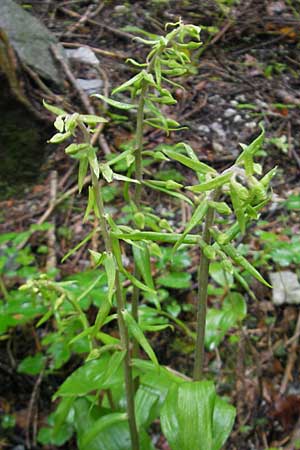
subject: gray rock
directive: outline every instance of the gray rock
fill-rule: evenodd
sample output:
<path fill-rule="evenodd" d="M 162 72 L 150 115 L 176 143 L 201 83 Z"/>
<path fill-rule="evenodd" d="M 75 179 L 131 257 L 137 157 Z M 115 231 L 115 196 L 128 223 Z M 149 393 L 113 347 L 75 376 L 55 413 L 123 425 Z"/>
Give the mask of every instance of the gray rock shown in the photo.
<path fill-rule="evenodd" d="M 254 121 L 249 122 L 245 123 L 245 127 L 251 129 L 255 129 L 257 127 L 257 123 Z"/>
<path fill-rule="evenodd" d="M 244 94 L 241 94 L 236 97 L 236 98 L 239 102 L 243 103 L 246 102 L 246 98 Z"/>
<path fill-rule="evenodd" d="M 27 12 L 12 0 L 0 0 L 0 27 L 8 37 L 11 45 L 14 49 L 22 62 L 29 66 L 41 76 L 58 84 L 62 83 L 63 80 L 58 69 L 55 64 L 50 48 L 50 44 L 58 45 L 58 42 L 54 35 L 36 18 Z"/>
<path fill-rule="evenodd" d="M 200 134 L 208 134 L 210 132 L 210 128 L 206 125 L 202 124 L 197 127 L 197 128 Z"/>
<path fill-rule="evenodd" d="M 224 113 L 224 117 L 227 118 L 229 118 L 235 115 L 236 114 L 236 110 L 232 108 L 227 108 Z"/>
<path fill-rule="evenodd" d="M 221 124 L 217 122 L 213 122 L 211 126 L 211 128 L 220 138 L 224 139 L 226 138 L 226 134 Z"/>
<path fill-rule="evenodd" d="M 230 104 L 235 107 L 238 105 L 238 101 L 236 100 L 232 100 L 231 99 Z"/>
<path fill-rule="evenodd" d="M 282 271 L 280 272 L 274 272 L 269 274 L 270 279 L 273 287 L 272 294 L 272 300 L 275 305 L 290 304 L 300 304 L 300 284 L 296 273 L 289 271 Z"/>
<path fill-rule="evenodd" d="M 92 65 L 99 65 L 99 61 L 97 57 L 93 51 L 90 48 L 86 47 L 80 47 L 77 49 L 69 49 L 65 50 L 67 57 L 71 60 L 80 62 Z"/>
<path fill-rule="evenodd" d="M 76 81 L 78 87 L 85 91 L 88 94 L 100 93 L 99 92 L 103 86 L 103 81 L 100 79 L 85 79 L 77 78 Z"/>
<path fill-rule="evenodd" d="M 217 153 L 222 153 L 224 150 L 224 148 L 222 144 L 216 141 L 212 141 L 212 146 L 213 150 Z"/>
<path fill-rule="evenodd" d="M 238 114 L 234 117 L 233 122 L 235 123 L 239 123 L 243 121 L 242 116 Z"/>

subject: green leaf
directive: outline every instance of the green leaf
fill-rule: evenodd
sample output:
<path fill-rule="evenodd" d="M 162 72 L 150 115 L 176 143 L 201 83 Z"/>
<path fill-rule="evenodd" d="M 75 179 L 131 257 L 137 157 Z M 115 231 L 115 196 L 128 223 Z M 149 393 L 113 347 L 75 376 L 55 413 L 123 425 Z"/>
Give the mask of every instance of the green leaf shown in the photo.
<path fill-rule="evenodd" d="M 287 209 L 291 211 L 291 210 L 300 211 L 300 195 L 290 195 L 288 199 L 286 200 L 285 204 L 287 208 Z M 260 181 L 263 182 L 263 180 Z"/>
<path fill-rule="evenodd" d="M 170 273 L 159 277 L 157 281 L 160 285 L 174 289 L 186 289 L 190 287 L 191 274 L 187 272 L 170 272 Z"/>
<path fill-rule="evenodd" d="M 192 229 L 201 224 L 201 222 L 204 218 L 206 214 L 208 207 L 208 203 L 206 199 L 204 199 L 197 207 L 194 212 L 185 229 L 181 237 L 176 243 L 174 247 L 174 252 L 178 249 L 181 244 L 183 243 L 186 236 Z"/>
<path fill-rule="evenodd" d="M 178 152 L 169 149 L 165 149 L 161 146 L 161 150 L 169 157 L 174 160 L 179 162 L 184 165 L 192 169 L 196 172 L 199 172 L 204 174 L 211 173 L 216 173 L 216 171 L 212 168 L 204 163 L 197 161 Z M 177 144 L 176 148 L 177 147 L 181 146 L 184 144 Z"/>
<path fill-rule="evenodd" d="M 100 218 L 99 217 L 99 213 L 95 200 L 94 190 L 92 186 L 89 186 L 88 189 L 88 201 L 86 209 L 83 220 L 85 223 L 88 218 L 90 213 L 94 210 L 96 217 Z"/>
<path fill-rule="evenodd" d="M 265 131 L 263 126 L 260 122 L 260 127 L 262 131 L 260 135 L 251 143 L 247 146 L 243 146 L 244 150 L 243 151 L 239 156 L 236 161 L 236 165 L 242 161 L 246 161 L 249 156 L 252 159 L 256 152 L 261 149 L 264 139 L 265 135 Z"/>
<path fill-rule="evenodd" d="M 184 201 L 192 206 L 193 204 L 193 202 L 186 196 L 180 192 L 175 192 L 171 190 L 166 189 L 150 181 L 143 181 L 143 184 L 153 189 L 158 190 L 167 194 L 168 195 L 178 198 Z"/>
<path fill-rule="evenodd" d="M 38 353 L 33 356 L 29 356 L 23 359 L 19 365 L 18 366 L 17 371 L 20 373 L 24 373 L 30 375 L 35 375 L 40 374 L 40 373 L 43 369 L 45 365 L 45 358 L 43 354 L 42 353 Z"/>
<path fill-rule="evenodd" d="M 232 178 L 230 185 L 230 194 L 233 207 L 239 226 L 242 234 L 244 234 L 246 229 L 246 217 L 242 202 L 239 196 L 239 192 L 235 185 L 234 181 Z"/>
<path fill-rule="evenodd" d="M 141 81 L 143 80 L 143 72 L 141 72 L 139 73 L 124 83 L 116 88 L 112 91 L 112 95 L 114 95 L 125 90 L 127 90 L 132 86 L 134 85 L 139 86 Z"/>
<path fill-rule="evenodd" d="M 80 194 L 81 192 L 84 184 L 84 180 L 87 173 L 88 167 L 88 159 L 84 157 L 82 158 L 81 158 L 79 163 L 78 180 L 78 188 Z"/>
<path fill-rule="evenodd" d="M 69 132 L 63 133 L 58 133 L 53 136 L 48 142 L 51 143 L 55 144 L 60 143 L 64 141 L 70 137 L 71 136 L 71 132 L 67 131 Z"/>
<path fill-rule="evenodd" d="M 126 110 L 135 109 L 138 107 L 135 105 L 129 104 L 117 101 L 99 94 L 93 94 L 92 97 L 96 97 L 100 99 L 109 104 L 109 105 L 119 109 Z"/>
<path fill-rule="evenodd" d="M 96 230 L 94 230 L 91 232 L 81 241 L 65 255 L 64 256 L 61 261 L 62 263 L 73 254 L 86 243 L 91 239 L 96 232 Z"/>
<path fill-rule="evenodd" d="M 141 329 L 135 320 L 128 311 L 124 310 L 122 313 L 125 322 L 130 332 L 149 357 L 150 359 L 154 364 L 159 365 L 158 361 L 155 354 L 148 341 L 144 335 Z"/>
<path fill-rule="evenodd" d="M 96 154 L 96 148 L 90 146 L 88 149 L 88 155 L 87 153 L 89 163 L 91 168 L 93 171 L 98 180 L 100 171 L 98 162 Z"/>
<path fill-rule="evenodd" d="M 213 190 L 222 186 L 228 182 L 232 176 L 232 172 L 228 172 L 226 173 L 218 176 L 210 180 L 197 185 L 191 186 L 187 186 L 187 189 L 191 190 L 193 192 L 199 193 L 207 191 Z"/>
<path fill-rule="evenodd" d="M 58 390 L 54 396 L 54 399 L 61 396 L 72 396 L 85 395 L 91 391 L 101 389 L 101 387 L 104 382 L 108 362 L 110 358 L 108 354 L 103 354 L 100 359 L 90 361 L 78 369 L 73 372 L 63 383 Z"/>
<path fill-rule="evenodd" d="M 116 265 L 114 257 L 112 253 L 107 253 L 105 258 L 104 261 L 104 266 L 106 271 L 108 283 L 108 300 L 110 304 L 112 304 L 112 300 L 115 288 L 116 270 Z"/>
<path fill-rule="evenodd" d="M 82 122 L 86 123 L 89 125 L 91 125 L 99 123 L 106 123 L 108 122 L 107 119 L 104 118 L 96 115 L 92 115 L 91 114 L 87 115 L 80 115 L 79 118 Z"/>
<path fill-rule="evenodd" d="M 242 267 L 251 275 L 263 284 L 267 286 L 268 287 L 272 288 L 272 287 L 262 276 L 257 270 L 257 269 L 248 262 L 246 258 L 239 254 L 237 250 L 230 244 L 222 245 L 220 244 L 221 249 L 229 256 L 231 257 L 234 262 Z"/>
<path fill-rule="evenodd" d="M 108 164 L 102 163 L 100 165 L 99 163 L 99 168 L 105 180 L 109 183 L 111 183 L 112 182 L 114 178 L 114 174 L 112 170 Z"/>
<path fill-rule="evenodd" d="M 187 382 L 177 385 L 175 384 L 171 386 L 161 412 L 161 424 L 163 432 L 173 450 L 213 450 L 213 422 L 212 424 L 214 406 L 216 395 L 213 383 L 209 381 L 202 381 L 200 382 Z"/>
<path fill-rule="evenodd" d="M 114 413 L 108 414 L 95 421 L 93 425 L 89 428 L 87 432 L 82 435 L 81 445 L 84 447 L 87 447 L 93 439 L 99 435 L 101 436 L 101 432 L 102 432 L 109 427 L 113 425 L 127 420 L 127 413 Z"/>
<path fill-rule="evenodd" d="M 55 106 L 51 105 L 47 103 L 43 100 L 43 106 L 48 110 L 54 114 L 58 116 L 64 116 L 68 114 L 63 110 Z"/>
<path fill-rule="evenodd" d="M 54 123 L 54 127 L 61 133 L 63 133 L 64 129 L 64 121 L 62 117 L 63 116 L 58 116 L 55 121 Z"/>
<path fill-rule="evenodd" d="M 212 450 L 220 450 L 225 443 L 231 432 L 234 423 L 236 412 L 234 407 L 218 396 L 216 396 L 213 415 L 213 437 Z"/>
<path fill-rule="evenodd" d="M 224 311 L 228 311 L 234 315 L 236 320 L 239 321 L 243 320 L 246 316 L 247 312 L 247 304 L 244 298 L 240 293 L 236 292 L 230 292 L 225 298 L 223 303 L 223 307 Z"/>
<path fill-rule="evenodd" d="M 136 245 L 132 247 L 135 262 L 136 262 L 138 268 L 140 273 L 142 276 L 147 286 L 154 290 L 155 289 L 153 280 L 151 267 L 150 256 L 148 248 L 144 243 L 140 243 L 142 244 L 138 248 Z"/>

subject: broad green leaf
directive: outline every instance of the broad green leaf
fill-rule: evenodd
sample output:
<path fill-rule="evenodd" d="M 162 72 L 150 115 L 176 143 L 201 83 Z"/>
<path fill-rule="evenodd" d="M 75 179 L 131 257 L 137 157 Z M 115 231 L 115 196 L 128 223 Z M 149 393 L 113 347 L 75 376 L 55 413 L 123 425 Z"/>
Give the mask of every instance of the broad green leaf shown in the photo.
<path fill-rule="evenodd" d="M 192 169 L 196 172 L 199 172 L 204 174 L 208 173 L 212 173 L 215 174 L 216 172 L 214 169 L 204 163 L 200 162 L 201 161 L 196 161 L 193 159 L 173 150 L 168 149 L 164 149 L 163 146 L 161 149 L 166 155 L 172 159 L 177 161 L 186 166 Z"/>
<path fill-rule="evenodd" d="M 232 291 L 225 298 L 223 304 L 223 309 L 232 313 L 235 317 L 237 321 L 241 321 L 242 320 L 246 317 L 247 311 L 247 304 L 243 295 L 237 292 Z"/>
<path fill-rule="evenodd" d="M 112 300 L 115 289 L 116 269 L 116 265 L 114 257 L 112 253 L 108 253 L 107 252 L 106 257 L 104 260 L 104 266 L 106 271 L 108 283 L 108 300 L 110 304 L 112 304 Z"/>
<path fill-rule="evenodd" d="M 155 289 L 153 280 L 152 275 L 152 271 L 151 267 L 150 256 L 148 248 L 144 243 L 141 243 L 141 246 L 137 247 L 138 246 L 133 246 L 132 250 L 133 250 L 134 259 L 136 263 L 140 273 L 144 280 L 147 286 L 154 290 Z"/>
<path fill-rule="evenodd" d="M 185 229 L 181 237 L 176 243 L 174 247 L 174 251 L 176 251 L 182 243 L 183 243 L 186 236 L 193 228 L 200 225 L 206 214 L 208 207 L 208 203 L 206 199 L 204 199 L 197 207 L 194 212 Z"/>
<path fill-rule="evenodd" d="M 236 414 L 236 411 L 234 407 L 218 396 L 216 396 L 213 415 L 213 437 L 212 450 L 220 450 L 225 443 L 231 432 L 234 422 Z"/>
<path fill-rule="evenodd" d="M 62 426 L 66 420 L 67 417 L 74 402 L 74 398 L 70 396 L 70 398 L 67 397 L 62 399 L 61 400 L 54 414 L 54 422 L 53 435 L 57 434 Z"/>
<path fill-rule="evenodd" d="M 215 389 L 213 383 L 209 381 L 202 381 L 200 382 L 186 382 L 178 385 L 174 384 L 171 387 L 161 411 L 161 424 L 163 432 L 167 439 L 170 445 L 172 450 L 213 450 L 213 414 L 216 395 Z"/>
<path fill-rule="evenodd" d="M 214 281 L 218 284 L 223 287 L 232 287 L 233 283 L 233 275 L 224 269 L 224 268 L 220 262 L 215 261 L 215 262 L 210 263 L 209 272 L 210 275 Z"/>
<path fill-rule="evenodd" d="M 128 311 L 124 310 L 122 313 L 125 322 L 130 332 L 146 353 L 154 364 L 159 365 L 158 361 L 155 354 L 148 341 L 144 335 L 141 329 L 135 320 Z"/>
<path fill-rule="evenodd" d="M 125 421 L 127 421 L 127 413 L 118 413 L 114 413 L 108 414 L 104 416 L 99 419 L 89 428 L 87 432 L 82 435 L 81 443 L 82 447 L 88 448 L 88 446 L 93 439 L 99 435 L 106 429 L 112 425 Z"/>
<path fill-rule="evenodd" d="M 137 392 L 135 398 L 135 408 L 137 424 L 138 428 L 144 427 L 145 428 L 151 425 L 152 420 L 156 417 L 153 418 L 153 412 L 156 408 L 160 400 L 161 392 L 157 389 L 155 392 L 154 387 L 151 387 L 144 384 L 140 384 Z"/>
<path fill-rule="evenodd" d="M 41 353 L 37 353 L 33 356 L 29 356 L 23 359 L 21 362 L 18 366 L 17 371 L 20 373 L 24 373 L 30 375 L 35 375 L 40 374 L 40 373 L 43 369 L 45 365 L 45 356 Z"/>
<path fill-rule="evenodd" d="M 115 351 L 110 358 L 110 359 L 107 366 L 106 372 L 104 376 L 104 382 L 102 386 L 103 390 L 109 388 L 111 384 L 114 384 L 115 376 L 116 374 L 118 378 L 118 372 L 126 354 L 126 350 L 122 350 L 124 351 Z"/>
<path fill-rule="evenodd" d="M 100 389 L 105 380 L 105 377 L 107 366 L 109 359 L 109 355 L 104 353 L 99 360 L 93 360 L 85 364 L 81 367 L 73 372 L 63 383 L 58 390 L 54 396 L 54 399 L 61 396 L 74 396 L 85 395 L 91 391 Z"/>
<path fill-rule="evenodd" d="M 80 158 L 79 164 L 78 179 L 78 188 L 80 194 L 81 192 L 84 184 L 84 180 L 87 173 L 88 167 L 88 159 L 85 157 L 81 158 Z"/>
<path fill-rule="evenodd" d="M 210 180 L 197 185 L 191 186 L 187 186 L 187 189 L 191 190 L 192 192 L 199 193 L 216 189 L 217 188 L 221 187 L 229 181 L 232 176 L 232 172 L 228 172 L 226 173 L 218 176 Z"/>
<path fill-rule="evenodd" d="M 48 110 L 54 114 L 58 116 L 65 116 L 68 114 L 65 111 L 58 107 L 51 105 L 47 103 L 43 100 L 43 106 Z"/>
<path fill-rule="evenodd" d="M 125 110 L 136 109 L 137 107 L 136 105 L 130 104 L 125 103 L 117 101 L 99 94 L 93 94 L 92 97 L 96 97 L 102 100 L 111 106 L 112 106 L 119 109 Z"/>
<path fill-rule="evenodd" d="M 191 274 L 187 272 L 171 272 L 167 274 L 160 276 L 157 280 L 158 283 L 163 286 L 174 289 L 186 289 L 190 287 Z"/>

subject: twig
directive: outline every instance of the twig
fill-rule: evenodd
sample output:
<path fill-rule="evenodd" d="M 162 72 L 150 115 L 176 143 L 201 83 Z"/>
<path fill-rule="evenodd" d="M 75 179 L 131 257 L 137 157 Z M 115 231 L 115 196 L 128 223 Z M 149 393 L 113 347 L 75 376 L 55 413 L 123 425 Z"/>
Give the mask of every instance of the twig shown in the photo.
<path fill-rule="evenodd" d="M 94 53 L 97 53 L 103 56 L 122 59 L 122 60 L 127 59 L 127 55 L 123 53 L 119 52 L 114 52 L 107 50 L 100 49 L 95 47 L 92 47 L 88 45 L 75 43 L 67 42 L 60 42 L 64 47 L 73 48 L 78 48 L 83 47 L 91 49 Z"/>
<path fill-rule="evenodd" d="M 288 358 L 288 359 L 283 379 L 281 385 L 280 390 L 280 394 L 283 395 L 286 391 L 289 380 L 290 381 L 292 373 L 297 356 L 297 352 L 299 340 L 300 328 L 300 310 L 299 310 L 297 322 L 294 334 L 294 336 L 298 336 L 293 341 Z"/>
<path fill-rule="evenodd" d="M 31 396 L 28 408 L 28 412 L 26 428 L 26 433 L 25 431 L 26 437 L 26 447 L 31 450 L 30 432 L 30 428 L 32 417 L 33 417 L 34 409 L 37 399 L 39 388 L 41 384 L 43 378 L 44 372 L 44 368 L 40 373 L 35 383 Z"/>
<path fill-rule="evenodd" d="M 119 30 L 115 28 L 105 24 L 101 22 L 96 21 L 93 19 L 87 18 L 87 22 L 97 26 L 101 28 L 101 27 L 123 38 L 130 39 L 128 40 L 132 40 L 136 37 L 135 36 L 127 32 Z M 60 10 L 71 17 L 79 18 L 82 16 L 81 15 L 67 8 L 63 7 L 59 7 Z"/>
<path fill-rule="evenodd" d="M 52 44 L 50 47 L 54 56 L 56 59 L 61 65 L 66 75 L 73 86 L 77 91 L 80 97 L 80 99 L 87 112 L 90 114 L 95 114 L 95 111 L 89 100 L 87 95 L 80 87 L 76 81 L 76 79 L 70 69 L 68 65 L 63 58 L 63 57 L 56 46 Z"/>

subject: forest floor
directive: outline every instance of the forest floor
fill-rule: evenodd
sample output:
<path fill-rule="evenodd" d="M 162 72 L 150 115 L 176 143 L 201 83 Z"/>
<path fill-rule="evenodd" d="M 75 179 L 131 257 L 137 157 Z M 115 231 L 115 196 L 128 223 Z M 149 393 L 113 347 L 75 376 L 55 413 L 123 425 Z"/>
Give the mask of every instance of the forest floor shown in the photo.
<path fill-rule="evenodd" d="M 262 214 L 260 226 L 261 238 L 258 228 L 252 228 L 243 241 L 249 257 L 267 278 L 270 272 L 296 271 L 300 261 L 293 253 L 292 238 L 300 234 L 300 113 L 300 5 L 298 0 L 194 1 L 115 1 L 103 2 L 95 15 L 98 2 L 38 1 L 21 1 L 55 33 L 66 48 L 79 45 L 92 47 L 100 61 L 100 77 L 107 92 L 125 80 L 133 73 L 125 62 L 128 57 L 141 61 L 145 55 L 145 46 L 131 38 L 135 27 L 163 35 L 165 22 L 176 22 L 179 16 L 185 22 L 202 26 L 203 45 L 194 61 L 194 73 L 182 82 L 186 89 L 176 91 L 177 105 L 170 110 L 170 116 L 188 128 L 167 137 L 160 131 L 148 131 L 145 136 L 146 146 L 152 148 L 162 142 L 173 143 L 184 141 L 192 146 L 201 161 L 207 162 L 219 170 L 224 170 L 235 160 L 240 150 L 239 143 L 248 143 L 259 134 L 259 123 L 263 121 L 266 131 L 266 139 L 261 157 L 267 169 L 279 166 L 274 180 L 272 201 Z M 231 398 L 238 412 L 235 428 L 225 450 L 265 450 L 272 447 L 290 450 L 298 448 L 300 437 L 300 358 L 298 342 L 300 333 L 300 311 L 297 305 L 273 305 L 271 291 L 253 282 L 251 287 L 259 301 L 249 300 L 247 319 L 238 331 L 239 343 L 226 339 L 216 352 L 209 352 L 207 358 L 210 369 L 215 371 L 222 392 Z M 76 176 L 62 150 L 52 147 L 36 184 L 26 190 L 26 196 L 1 201 L 0 233 L 26 230 L 31 224 L 55 218 L 57 234 L 56 255 L 57 261 L 91 229 L 80 222 L 86 199 L 76 194 Z M 0 410 L 15 413 L 19 433 L 11 432 L 1 448 L 25 449 L 23 437 L 28 426 L 26 417 L 35 384 L 31 377 L 24 378 L 13 372 L 11 363 L 29 353 L 30 339 L 23 343 L 18 331 L 9 346 L 1 343 L 0 366 L 1 385 L 13 389 L 0 388 Z M 183 336 L 167 331 L 153 338 L 152 343 L 161 362 L 190 375 L 192 363 L 191 345 Z M 115 124 L 111 121 L 104 129 L 100 147 L 106 153 L 114 152 L 131 139 L 134 131 L 133 122 Z M 42 381 L 38 402 L 40 424 L 51 408 L 51 396 L 63 377 L 62 373 Z M 84 245 L 79 252 L 58 266 L 62 277 L 86 268 L 87 263 L 87 249 Z M 58 172 L 57 208 L 49 208 L 50 171 Z M 68 79 L 64 87 L 68 104 L 74 109 L 85 110 Z M 167 203 L 158 196 L 147 200 L 155 203 L 158 210 L 172 210 L 176 217 L 178 206 L 175 202 Z M 90 78 L 95 76 L 87 66 L 81 64 L 73 67 L 77 77 Z M 195 293 L 180 290 L 176 301 L 194 304 Z M 124 206 L 117 193 L 111 192 L 113 210 L 120 210 Z M 44 244 L 41 235 L 33 235 L 29 241 L 33 250 Z M 46 264 L 46 256 L 40 253 L 37 258 L 41 267 Z M 191 312 L 182 310 L 180 317 L 191 321 Z M 167 443 L 162 440 L 155 445 L 162 450 L 168 450 Z M 273 252 L 278 242 L 283 243 L 278 254 Z M 60 448 L 68 449 L 75 448 L 73 443 Z M 12 287 L 21 281 L 15 279 L 10 281 Z M 160 165 L 158 171 L 171 168 Z M 175 170 L 171 176 L 181 177 Z M 32 102 L 39 98 L 32 93 Z M 209 300 L 214 303 L 214 295 Z"/>

